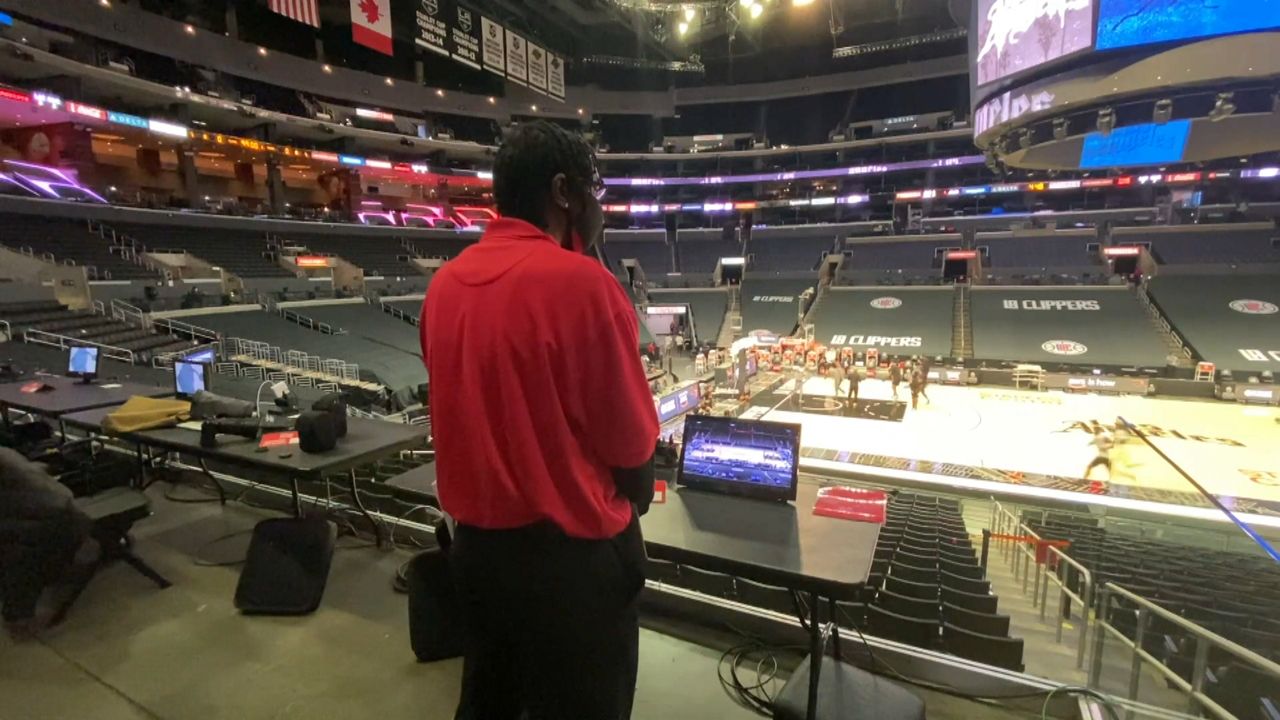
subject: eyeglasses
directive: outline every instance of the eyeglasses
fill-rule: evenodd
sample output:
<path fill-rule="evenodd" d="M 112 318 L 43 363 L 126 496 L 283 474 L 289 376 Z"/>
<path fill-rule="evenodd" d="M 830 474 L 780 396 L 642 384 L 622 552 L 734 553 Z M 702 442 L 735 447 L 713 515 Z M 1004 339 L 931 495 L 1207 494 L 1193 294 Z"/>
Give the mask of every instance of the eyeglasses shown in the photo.
<path fill-rule="evenodd" d="M 596 200 L 602 200 L 606 193 L 607 189 L 605 184 L 597 169 L 593 167 L 593 170 L 589 185 L 589 190 Z"/>

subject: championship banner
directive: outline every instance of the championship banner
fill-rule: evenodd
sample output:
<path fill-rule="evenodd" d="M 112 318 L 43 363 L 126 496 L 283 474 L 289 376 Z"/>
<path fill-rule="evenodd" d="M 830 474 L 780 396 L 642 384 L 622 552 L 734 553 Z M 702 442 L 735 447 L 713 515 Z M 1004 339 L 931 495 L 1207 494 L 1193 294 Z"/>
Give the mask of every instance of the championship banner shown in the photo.
<path fill-rule="evenodd" d="M 487 17 L 481 17 L 483 63 L 485 69 L 501 76 L 506 74 L 505 49 L 505 32 L 502 26 Z"/>
<path fill-rule="evenodd" d="M 419 0 L 415 9 L 416 32 L 413 40 L 417 46 L 442 55 L 449 56 L 449 51 L 447 45 L 449 33 L 448 21 L 453 7 L 453 0 Z"/>
<path fill-rule="evenodd" d="M 452 57 L 458 62 L 475 69 L 480 69 L 480 29 L 476 14 L 472 10 L 456 5 L 455 21 L 451 29 L 449 50 Z"/>
<path fill-rule="evenodd" d="M 526 42 L 521 36 L 508 30 L 506 34 L 506 55 L 505 62 L 507 70 L 507 76 L 512 80 L 522 85 L 528 85 L 528 65 L 526 53 Z"/>
<path fill-rule="evenodd" d="M 548 90 L 551 96 L 561 101 L 565 100 L 565 71 L 564 60 L 560 57 L 554 54 L 548 54 Z"/>
<path fill-rule="evenodd" d="M 547 90 L 547 59 L 545 49 L 532 43 L 528 43 L 528 78 L 531 87 L 545 94 Z"/>

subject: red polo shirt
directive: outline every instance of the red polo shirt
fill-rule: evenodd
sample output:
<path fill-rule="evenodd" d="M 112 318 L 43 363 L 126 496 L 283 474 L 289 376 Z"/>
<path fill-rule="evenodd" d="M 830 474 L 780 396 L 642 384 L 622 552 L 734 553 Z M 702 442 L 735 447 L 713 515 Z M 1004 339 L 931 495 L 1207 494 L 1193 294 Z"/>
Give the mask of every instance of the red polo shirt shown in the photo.
<path fill-rule="evenodd" d="M 442 508 L 462 524 L 491 529 L 513 528 L 549 520 L 573 537 L 602 539 L 619 534 L 631 520 L 631 506 L 616 488 L 609 467 L 638 467 L 652 456 L 658 431 L 656 414 L 639 356 L 637 316 L 621 285 L 597 260 L 562 249 L 551 237 L 525 221 L 505 217 L 490 223 L 482 239 L 434 274 L 421 315 L 423 353 L 430 380 L 430 405 L 437 458 L 437 489 Z"/>

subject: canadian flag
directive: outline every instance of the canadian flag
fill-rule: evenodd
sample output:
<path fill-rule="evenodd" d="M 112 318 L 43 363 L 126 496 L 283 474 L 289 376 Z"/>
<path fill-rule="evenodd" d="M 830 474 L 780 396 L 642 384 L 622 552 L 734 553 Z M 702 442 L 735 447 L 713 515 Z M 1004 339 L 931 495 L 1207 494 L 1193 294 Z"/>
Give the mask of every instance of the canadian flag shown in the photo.
<path fill-rule="evenodd" d="M 393 55 L 392 28 L 390 9 L 390 0 L 350 0 L 353 38 L 355 42 L 387 55 Z"/>

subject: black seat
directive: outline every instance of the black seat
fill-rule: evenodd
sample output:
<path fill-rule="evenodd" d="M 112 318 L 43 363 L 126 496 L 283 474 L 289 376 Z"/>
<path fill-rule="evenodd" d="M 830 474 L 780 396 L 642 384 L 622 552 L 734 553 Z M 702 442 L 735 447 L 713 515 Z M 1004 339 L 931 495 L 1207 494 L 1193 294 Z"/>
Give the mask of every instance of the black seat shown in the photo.
<path fill-rule="evenodd" d="M 991 614 L 975 612 L 949 603 L 944 603 L 942 607 L 942 619 L 946 622 L 971 631 L 988 635 L 1000 637 L 1008 636 L 1010 624 L 1010 618 L 1006 615 Z"/>
<path fill-rule="evenodd" d="M 998 637 L 970 631 L 948 623 L 943 623 L 943 645 L 949 653 L 978 662 L 1019 672 L 1023 672 L 1023 639 Z"/>
<path fill-rule="evenodd" d="M 936 621 L 939 617 L 939 605 L 937 600 L 925 600 L 898 594 L 888 590 L 883 590 L 878 594 L 876 605 L 888 611 L 909 617 Z"/>
<path fill-rule="evenodd" d="M 977 565 L 964 562 L 959 562 L 950 560 L 945 557 L 940 557 L 939 564 L 940 568 L 954 575 L 975 580 L 979 580 L 984 579 L 985 574 L 982 568 Z"/>
<path fill-rule="evenodd" d="M 745 604 L 792 616 L 796 615 L 796 606 L 791 591 L 784 588 L 761 584 L 738 577 L 735 581 L 736 594 L 735 599 Z"/>
<path fill-rule="evenodd" d="M 885 578 L 884 589 L 903 595 L 917 599 L 937 601 L 939 597 L 939 586 L 935 583 L 922 583 L 896 578 L 891 575 Z"/>
<path fill-rule="evenodd" d="M 905 561 L 920 566 L 932 566 L 937 564 L 938 560 L 938 556 L 936 551 L 931 553 L 913 552 L 900 547 L 894 557 L 895 561 Z"/>
<path fill-rule="evenodd" d="M 937 646 L 940 623 L 936 620 L 924 620 L 901 615 L 872 605 L 867 608 L 868 630 L 875 636 L 929 649 Z"/>
<path fill-rule="evenodd" d="M 950 588 L 944 587 L 940 590 L 943 603 L 949 603 L 968 610 L 982 613 L 993 614 L 997 613 L 998 600 L 997 596 L 970 593 Z"/>
<path fill-rule="evenodd" d="M 898 562 L 891 565 L 889 575 L 896 578 L 913 582 L 931 584 L 938 584 L 939 578 L 939 570 L 935 567 L 919 567 L 902 562 Z"/>
<path fill-rule="evenodd" d="M 836 603 L 836 621 L 840 627 L 853 627 L 862 630 L 866 630 L 866 623 L 867 605 L 863 603 L 853 603 L 840 601 Z"/>
<path fill-rule="evenodd" d="M 680 565 L 678 577 L 675 581 L 679 586 L 703 594 L 724 598 L 733 597 L 734 579 L 730 576 L 725 574 L 706 571 L 685 565 Z"/>
<path fill-rule="evenodd" d="M 77 498 L 73 502 L 92 522 L 91 533 L 101 546 L 101 556 L 93 572 L 85 576 L 56 611 L 51 623 L 56 624 L 61 622 L 97 571 L 116 561 L 123 561 L 162 589 L 169 587 L 171 583 L 154 569 L 133 553 L 129 533 L 134 523 L 150 516 L 149 500 L 142 492 L 130 488 L 115 487 L 90 495 Z"/>
<path fill-rule="evenodd" d="M 943 586 L 953 589 L 975 594 L 990 594 L 990 582 L 985 580 L 977 580 L 964 577 L 942 570 L 940 573 L 940 579 Z"/>

